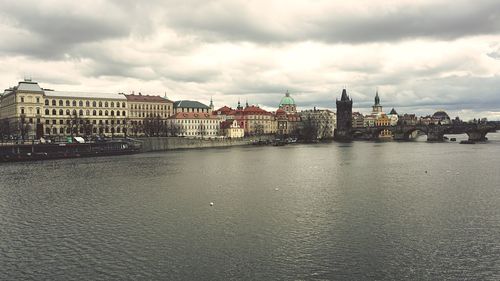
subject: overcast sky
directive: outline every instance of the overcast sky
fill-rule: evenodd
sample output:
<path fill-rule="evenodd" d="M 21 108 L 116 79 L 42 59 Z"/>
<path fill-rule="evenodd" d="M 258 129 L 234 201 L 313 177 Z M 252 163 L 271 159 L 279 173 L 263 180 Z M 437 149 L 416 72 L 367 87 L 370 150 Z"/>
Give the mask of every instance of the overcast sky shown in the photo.
<path fill-rule="evenodd" d="M 197 1 L 193 0 L 165 1 L 101 0 L 66 1 L 50 0 L 29 1 L 21 0 L 0 0 L 0 86 L 6 89 L 26 77 L 31 77 L 43 87 L 63 90 L 137 93 L 166 95 L 171 99 L 193 99 L 208 103 L 212 96 L 216 107 L 227 105 L 234 107 L 239 99 L 274 111 L 286 90 L 290 91 L 300 109 L 316 107 L 334 109 L 336 100 L 345 84 L 353 99 L 355 110 L 368 114 L 377 87 L 386 112 L 394 106 L 399 113 L 412 112 L 423 116 L 443 108 L 453 117 L 460 114 L 463 118 L 484 117 L 500 121 L 500 3 L 496 0 L 407 0 L 359 1 L 307 0 Z"/>

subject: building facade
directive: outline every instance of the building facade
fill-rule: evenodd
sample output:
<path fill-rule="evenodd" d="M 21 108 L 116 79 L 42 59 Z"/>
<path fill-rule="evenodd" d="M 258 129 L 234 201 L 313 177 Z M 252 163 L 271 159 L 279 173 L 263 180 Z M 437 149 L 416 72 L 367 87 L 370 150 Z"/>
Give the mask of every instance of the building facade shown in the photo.
<path fill-rule="evenodd" d="M 313 126 L 317 129 L 317 139 L 329 139 L 333 138 L 336 125 L 336 116 L 334 112 L 329 110 L 322 109 L 318 109 L 314 108 L 313 110 L 304 110 L 299 113 L 302 122 L 311 122 Z"/>
<path fill-rule="evenodd" d="M 151 95 L 143 95 L 141 93 L 137 94 L 125 95 L 127 100 L 129 115 L 129 134 L 137 136 L 146 135 L 150 136 L 155 135 L 164 135 L 168 134 L 167 131 L 166 121 L 168 117 L 172 116 L 174 112 L 173 102 L 163 97 Z"/>
<path fill-rule="evenodd" d="M 115 136 L 123 136 L 127 131 L 127 120 L 128 116 L 127 99 L 122 94 L 106 93 L 76 92 L 55 91 L 41 88 L 36 81 L 26 80 L 20 82 L 14 87 L 5 90 L 0 103 L 1 123 L 10 128 L 11 136 L 20 139 L 38 139 L 42 137 L 49 138 L 69 136 L 93 136 L 98 135 Z"/>
<path fill-rule="evenodd" d="M 192 112 L 179 112 L 167 118 L 167 124 L 169 128 L 171 128 L 172 135 L 185 137 L 200 138 L 210 138 L 218 136 L 219 134 L 220 125 L 219 120 L 216 116 L 206 112 L 202 113 Z"/>

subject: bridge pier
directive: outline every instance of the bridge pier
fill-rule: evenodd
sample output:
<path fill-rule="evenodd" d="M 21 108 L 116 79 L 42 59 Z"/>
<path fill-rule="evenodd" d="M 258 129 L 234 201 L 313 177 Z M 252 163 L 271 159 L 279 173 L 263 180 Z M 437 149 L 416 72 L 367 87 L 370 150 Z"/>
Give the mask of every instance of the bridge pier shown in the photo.
<path fill-rule="evenodd" d="M 393 137 L 394 140 L 405 141 L 409 140 L 410 139 L 408 135 L 404 135 L 406 134 L 403 132 L 394 132 Z"/>
<path fill-rule="evenodd" d="M 469 141 L 486 141 L 486 136 L 487 132 L 477 131 L 473 131 L 471 132 L 467 132 Z"/>

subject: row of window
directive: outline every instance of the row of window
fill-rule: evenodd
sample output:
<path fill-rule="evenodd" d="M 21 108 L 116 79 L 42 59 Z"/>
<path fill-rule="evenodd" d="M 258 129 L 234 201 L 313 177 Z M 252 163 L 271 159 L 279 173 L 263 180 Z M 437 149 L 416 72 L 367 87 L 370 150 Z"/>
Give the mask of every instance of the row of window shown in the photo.
<path fill-rule="evenodd" d="M 78 123 L 82 125 L 85 124 L 104 124 L 108 125 L 109 124 L 114 125 L 115 123 L 119 125 L 124 124 L 125 126 L 126 122 L 125 121 L 117 120 L 107 120 L 82 120 L 84 119 L 76 120 L 72 120 L 68 119 L 64 120 L 60 119 L 58 124 L 74 124 Z M 57 120 L 53 119 L 54 120 L 47 120 L 49 119 L 45 120 L 45 124 L 50 125 L 50 124 L 55 125 L 58 123 Z"/>
<path fill-rule="evenodd" d="M 116 129 L 112 127 L 113 128 L 106 127 L 102 128 L 95 128 L 95 127 L 91 129 L 91 130 L 93 134 L 97 134 L 99 132 L 100 134 L 107 133 L 117 133 L 119 134 L 123 132 L 124 133 L 126 132 L 126 128 L 124 128 L 116 127 Z M 44 132 L 48 135 L 66 134 L 70 134 L 72 132 L 72 128 L 68 127 L 52 128 L 47 127 Z M 88 131 L 86 132 L 85 128 L 81 127 L 77 129 L 74 128 L 73 131 L 75 134 L 77 130 L 80 134 L 89 133 Z"/>
<path fill-rule="evenodd" d="M 119 107 L 125 108 L 126 106 L 125 102 L 119 103 L 121 102 L 112 102 L 108 103 L 108 101 L 103 102 L 101 101 L 98 102 L 94 101 L 91 103 L 90 101 L 86 101 L 85 104 L 86 107 L 90 107 L 92 104 L 92 107 L 114 107 L 121 108 Z M 72 106 L 76 107 L 78 103 L 79 108 L 84 106 L 84 102 L 80 100 L 80 101 L 73 100 L 71 103 L 68 99 L 64 102 L 63 100 L 58 100 L 58 102 L 54 99 L 51 100 L 51 105 L 54 106 L 58 105 L 61 106 Z M 45 101 L 45 105 L 49 106 L 49 101 L 47 98 Z"/>
<path fill-rule="evenodd" d="M 158 105 L 140 104 L 133 104 L 131 107 L 131 109 L 140 110 L 170 110 L 170 105 L 166 106 L 167 105 Z"/>
<path fill-rule="evenodd" d="M 99 110 L 92 110 L 92 116 L 103 116 L 115 116 L 115 111 L 113 110 L 110 111 L 106 110 L 105 111 Z M 84 114 L 84 112 L 81 108 L 78 112 L 79 117 L 80 116 L 84 116 L 85 115 L 90 116 L 91 114 L 90 110 L 86 110 L 85 113 L 87 114 Z M 68 109 L 65 111 L 66 115 L 77 115 L 77 111 L 75 109 L 71 111 Z M 117 110 L 116 112 L 116 116 L 126 116 L 126 111 L 121 111 Z M 48 116 L 50 115 L 50 111 L 49 109 L 45 109 L 45 115 Z M 57 115 L 57 111 L 56 109 L 52 109 L 52 114 L 53 116 Z M 64 115 L 64 110 L 60 108 L 59 113 L 60 116 Z M 38 108 L 37 110 L 37 114 L 39 114 Z M 22 112 L 20 113 L 23 113 L 23 109 Z"/>

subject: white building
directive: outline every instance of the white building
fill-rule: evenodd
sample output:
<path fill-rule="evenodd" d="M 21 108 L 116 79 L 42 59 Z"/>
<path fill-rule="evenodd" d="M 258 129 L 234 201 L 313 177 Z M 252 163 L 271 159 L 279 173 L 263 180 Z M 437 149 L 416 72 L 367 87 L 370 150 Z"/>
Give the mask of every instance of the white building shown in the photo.
<path fill-rule="evenodd" d="M 220 125 L 219 120 L 216 116 L 206 112 L 202 113 L 192 112 L 178 112 L 172 116 L 167 119 L 168 126 L 171 128 L 176 128 L 177 134 L 178 136 L 193 137 L 200 137 L 205 138 L 218 136 Z"/>

